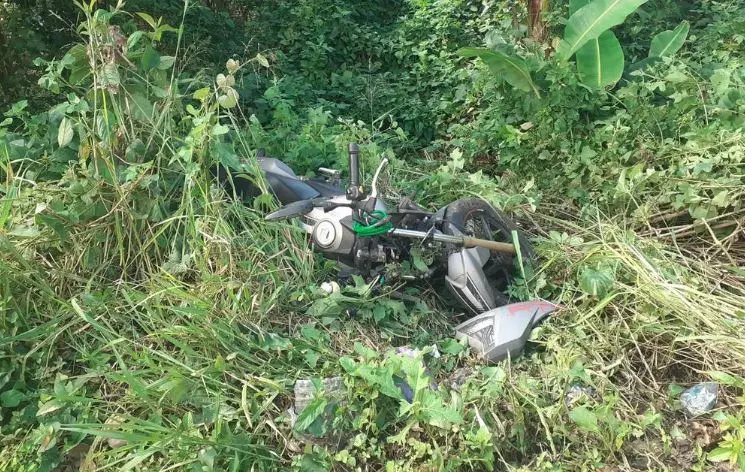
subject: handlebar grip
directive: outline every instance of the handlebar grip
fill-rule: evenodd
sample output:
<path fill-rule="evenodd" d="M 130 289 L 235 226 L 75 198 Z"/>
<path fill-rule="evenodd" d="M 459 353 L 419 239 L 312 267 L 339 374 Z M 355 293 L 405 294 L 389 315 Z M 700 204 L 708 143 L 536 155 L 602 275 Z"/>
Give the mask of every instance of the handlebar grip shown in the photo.
<path fill-rule="evenodd" d="M 354 188 L 359 187 L 359 155 L 360 151 L 359 146 L 355 143 L 351 143 L 349 146 L 349 160 L 350 182 L 350 186 Z"/>
<path fill-rule="evenodd" d="M 466 248 L 480 247 L 488 249 L 492 251 L 513 255 L 517 254 L 514 244 L 481 239 L 465 236 L 463 238 L 463 243 Z"/>

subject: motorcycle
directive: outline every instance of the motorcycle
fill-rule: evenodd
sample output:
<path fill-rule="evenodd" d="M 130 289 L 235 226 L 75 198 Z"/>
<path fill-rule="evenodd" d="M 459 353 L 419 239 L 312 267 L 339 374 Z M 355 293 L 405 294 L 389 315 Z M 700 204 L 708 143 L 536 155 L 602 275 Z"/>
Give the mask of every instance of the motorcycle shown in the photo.
<path fill-rule="evenodd" d="M 467 322 L 459 326 L 459 334 L 473 340 L 472 346 L 490 359 L 519 352 L 531 328 L 552 310 L 542 300 L 521 305 L 524 312 L 532 314 L 510 322 L 515 338 L 490 341 L 494 326 L 515 310 L 498 310 L 510 303 L 504 291 L 521 265 L 532 256 L 532 248 L 525 234 L 507 217 L 491 205 L 480 199 L 459 199 L 435 211 L 430 211 L 405 197 L 394 207 L 389 209 L 378 188 L 380 174 L 389 163 L 383 158 L 373 176 L 369 191 L 360 182 L 359 162 L 360 150 L 358 144 L 349 144 L 349 185 L 343 189 L 339 170 L 324 168 L 318 170 L 325 178 L 306 179 L 298 177 L 287 164 L 278 159 L 259 155 L 258 164 L 271 191 L 282 206 L 264 217 L 268 222 L 294 219 L 309 236 L 313 246 L 327 258 L 338 262 L 346 275 L 357 274 L 368 280 L 378 277 L 390 283 L 397 279 L 408 281 L 441 277 L 457 302 L 475 317 L 468 321 L 481 320 L 477 324 Z M 400 270 L 401 263 L 426 250 L 432 263 L 414 273 Z"/>

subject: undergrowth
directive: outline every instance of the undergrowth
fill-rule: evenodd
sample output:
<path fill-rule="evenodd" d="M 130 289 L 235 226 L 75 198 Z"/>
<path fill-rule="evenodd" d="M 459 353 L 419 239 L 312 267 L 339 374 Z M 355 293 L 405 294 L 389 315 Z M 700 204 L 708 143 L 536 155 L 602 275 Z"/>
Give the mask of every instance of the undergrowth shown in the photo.
<path fill-rule="evenodd" d="M 507 87 L 485 70 L 466 65 L 453 52 L 462 40 L 521 41 L 508 4 L 441 1 L 431 8 L 411 1 L 406 10 L 350 32 L 358 18 L 335 2 L 281 4 L 296 35 L 284 35 L 279 50 L 232 58 L 218 69 L 194 70 L 189 32 L 148 14 L 78 4 L 80 41 L 66 48 L 61 58 L 37 61 L 43 72 L 39 83 L 57 102 L 41 113 L 24 100 L 12 105 L 0 125 L 0 470 L 340 470 L 711 470 L 715 466 L 744 468 L 745 286 L 743 251 L 742 21 L 733 15 L 739 2 L 706 2 L 695 12 L 697 40 L 682 55 L 630 76 L 612 91 L 589 90 L 549 57 L 540 60 L 542 100 Z M 539 327 L 523 357 L 488 366 L 452 337 L 452 325 L 462 318 L 429 285 L 407 287 L 404 300 L 359 281 L 328 298 L 318 285 L 336 276 L 336 268 L 312 252 L 302 233 L 291 225 L 264 222 L 263 213 L 275 205 L 254 165 L 260 147 L 308 175 L 320 166 L 344 168 L 346 145 L 360 142 L 367 176 L 384 154 L 392 161 L 391 199 L 409 194 L 433 209 L 460 197 L 480 197 L 515 215 L 534 235 L 539 256 L 536 266 L 509 287 L 513 299 L 547 298 L 563 308 Z M 716 411 L 690 419 L 678 400 L 684 387 L 713 380 L 722 388 Z M 341 376 L 343 392 L 319 392 L 297 418 L 291 413 L 295 380 Z M 264 193 L 243 201 L 215 182 L 212 171 L 220 164 L 253 181 Z M 669 21 L 650 10 L 619 34 L 624 37 L 655 29 Z M 381 33 L 365 56 L 356 49 L 333 51 L 325 41 L 347 42 Z M 355 73 L 329 74 L 328 63 L 351 60 Z M 368 102 L 350 108 L 357 86 L 366 91 Z M 184 25 L 194 12 L 186 6 L 174 24 Z M 402 353 L 403 346 L 419 349 L 414 357 Z M 457 39 L 464 20 L 469 37 Z M 319 11 L 341 22 L 321 21 Z M 368 76 L 356 74 L 365 60 Z M 303 15 L 318 17 L 310 28 Z"/>

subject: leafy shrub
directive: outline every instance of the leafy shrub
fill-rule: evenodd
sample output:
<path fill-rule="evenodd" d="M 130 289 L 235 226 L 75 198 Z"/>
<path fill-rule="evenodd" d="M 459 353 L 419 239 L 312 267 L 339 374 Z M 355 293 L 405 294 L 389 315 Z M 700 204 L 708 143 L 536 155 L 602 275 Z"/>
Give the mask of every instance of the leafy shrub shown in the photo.
<path fill-rule="evenodd" d="M 555 62 L 548 47 L 529 40 L 514 2 L 435 1 L 377 2 L 241 1 L 195 3 L 184 13 L 180 3 L 139 1 L 128 6 L 151 14 L 128 14 L 117 7 L 70 9 L 62 18 L 82 18 L 83 39 L 51 34 L 37 48 L 62 57 L 37 60 L 40 92 L 7 108 L 0 131 L 0 469 L 31 470 L 96 467 L 114 469 L 275 470 L 279 467 L 379 470 L 470 469 L 599 470 L 623 464 L 642 470 L 663 464 L 673 470 L 704 470 L 713 463 L 742 461 L 741 395 L 745 347 L 740 339 L 744 309 L 740 241 L 743 139 L 742 2 L 650 2 L 615 31 L 629 62 L 620 84 L 607 90 L 584 87 L 573 64 Z M 520 215 L 536 235 L 541 260 L 509 289 L 516 298 L 538 296 L 562 302 L 564 309 L 536 331 L 525 357 L 486 367 L 464 345 L 448 338 L 456 318 L 423 286 L 415 293 L 424 301 L 404 304 L 360 282 L 326 298 L 315 284 L 335 271 L 312 254 L 302 236 L 289 225 L 266 224 L 257 210 L 273 204 L 266 194 L 244 204 L 231 201 L 210 175 L 217 163 L 239 171 L 263 186 L 252 165 L 256 149 L 284 158 L 303 175 L 322 165 L 344 168 L 349 141 L 362 144 L 364 170 L 369 174 L 383 154 L 393 161 L 395 187 L 433 208 L 464 196 L 479 197 Z M 684 386 L 704 378 L 720 382 L 725 413 L 712 416 L 722 436 L 684 450 L 680 438 L 693 439 L 680 425 L 711 425 L 711 420 L 684 420 L 677 397 Z M 513 89 L 481 65 L 469 65 L 455 51 L 480 42 L 522 58 L 540 94 Z M 342 396 L 320 391 L 297 418 L 289 411 L 295 379 L 340 376 L 345 386 Z M 639 66 L 654 36 L 685 20 L 691 21 L 691 35 L 677 55 Z M 548 14 L 550 31 L 559 35 L 566 4 Z M 20 30 L 34 28 L 23 14 L 12 19 Z"/>
<path fill-rule="evenodd" d="M 611 207 L 624 209 L 644 217 L 687 210 L 692 219 L 711 218 L 738 206 L 737 190 L 733 195 L 731 185 L 740 186 L 739 174 L 742 121 L 739 80 L 731 71 L 742 66 L 723 47 L 721 55 L 729 61 L 713 65 L 699 57 L 717 57 L 719 53 L 704 53 L 693 41 L 694 54 L 683 52 L 679 58 L 666 58 L 655 65 L 631 72 L 615 90 L 594 93 L 581 85 L 570 69 L 544 62 L 535 65 L 537 84 L 544 90 L 543 99 L 499 85 L 485 69 L 475 76 L 468 100 L 479 108 L 474 119 L 458 119 L 450 130 L 453 136 L 446 145 L 461 147 L 468 162 L 481 166 L 485 165 L 535 181 L 540 190 L 562 189 L 562 193 L 581 204 L 598 201 Z M 714 23 L 693 34 L 709 38 L 718 36 L 722 30 L 731 31 L 730 27 Z M 727 162 L 728 167 L 718 167 L 712 160 L 700 161 L 702 153 L 710 156 L 713 149 L 716 162 Z M 719 5 L 705 11 L 710 18 L 718 18 Z M 697 23 L 705 26 L 706 19 Z"/>

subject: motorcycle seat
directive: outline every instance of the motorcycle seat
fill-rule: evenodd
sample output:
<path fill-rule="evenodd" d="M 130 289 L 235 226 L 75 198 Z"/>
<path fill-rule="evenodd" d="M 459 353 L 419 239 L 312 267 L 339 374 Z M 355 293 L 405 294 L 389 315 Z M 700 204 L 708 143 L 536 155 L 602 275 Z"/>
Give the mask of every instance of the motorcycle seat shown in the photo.
<path fill-rule="evenodd" d="M 325 181 L 319 180 L 301 180 L 288 165 L 276 158 L 259 158 L 259 166 L 264 172 L 270 188 L 278 200 L 284 205 L 302 200 L 307 200 L 322 197 L 332 197 L 344 194 L 344 190 Z"/>

